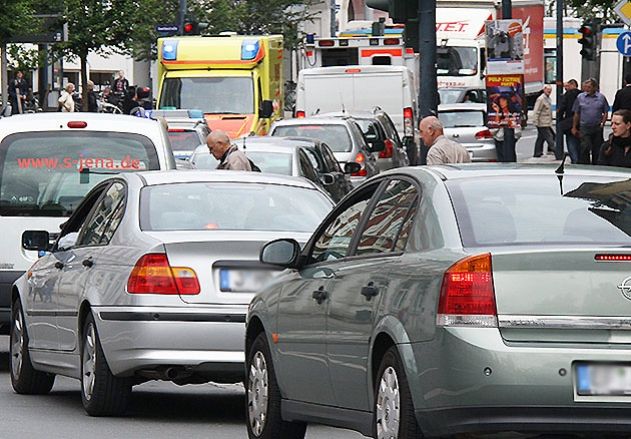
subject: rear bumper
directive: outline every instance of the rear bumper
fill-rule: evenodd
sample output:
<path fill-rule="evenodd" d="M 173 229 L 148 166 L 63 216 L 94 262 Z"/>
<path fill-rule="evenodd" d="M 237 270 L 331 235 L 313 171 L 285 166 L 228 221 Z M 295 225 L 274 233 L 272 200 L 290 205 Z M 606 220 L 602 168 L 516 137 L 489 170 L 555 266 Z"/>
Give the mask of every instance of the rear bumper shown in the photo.
<path fill-rule="evenodd" d="M 463 145 L 472 155 L 472 162 L 480 162 L 497 161 L 497 153 L 495 143 L 493 139 L 477 143 L 463 144 Z"/>
<path fill-rule="evenodd" d="M 247 307 L 239 308 L 232 305 L 229 310 L 203 308 L 192 310 L 184 308 L 94 307 L 97 318 L 97 328 L 108 364 L 115 375 L 122 376 L 129 376 L 140 370 L 153 370 L 163 367 L 180 367 L 192 372 L 205 374 L 210 376 L 228 374 L 243 370 L 244 364 L 245 316 Z"/>
<path fill-rule="evenodd" d="M 628 408 L 610 408 L 606 409 L 595 407 L 568 408 L 562 407 L 480 407 L 476 408 L 457 408 L 428 411 L 416 411 L 417 418 L 426 420 L 421 425 L 423 433 L 430 437 L 434 436 L 467 432 L 508 431 L 515 431 L 535 433 L 600 433 L 627 432 L 631 431 L 631 419 Z"/>
<path fill-rule="evenodd" d="M 490 431 L 571 431 L 576 428 L 608 431 L 613 429 L 631 431 L 631 397 L 579 396 L 576 390 L 576 364 L 583 362 L 631 364 L 630 346 L 585 345 L 558 345 L 538 343 L 506 343 L 497 328 L 453 328 L 439 328 L 433 341 L 410 344 L 410 351 L 403 344 L 400 349 L 405 358 L 411 351 L 414 358 L 408 364 L 417 364 L 415 369 L 408 368 L 407 372 L 419 424 L 428 435 L 452 434 L 457 432 Z"/>
<path fill-rule="evenodd" d="M 11 317 L 11 300 L 12 284 L 25 272 L 21 271 L 0 271 L 0 334 L 7 332 Z"/>

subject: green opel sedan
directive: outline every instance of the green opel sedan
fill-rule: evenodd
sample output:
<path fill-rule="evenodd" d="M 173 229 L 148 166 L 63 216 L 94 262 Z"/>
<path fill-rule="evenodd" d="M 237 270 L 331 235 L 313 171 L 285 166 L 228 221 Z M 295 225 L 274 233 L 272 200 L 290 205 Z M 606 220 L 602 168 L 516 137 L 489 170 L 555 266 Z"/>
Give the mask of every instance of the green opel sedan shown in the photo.
<path fill-rule="evenodd" d="M 367 181 L 342 200 L 317 229 L 303 249 L 292 239 L 274 240 L 262 248 L 261 262 L 287 269 L 253 299 L 249 307 L 246 337 L 246 382 L 247 426 L 250 439 L 303 439 L 308 422 L 352 429 L 379 439 L 409 439 L 472 432 L 506 431 L 541 432 L 590 432 L 631 431 L 631 173 L 615 168 L 473 164 L 395 169 Z"/>

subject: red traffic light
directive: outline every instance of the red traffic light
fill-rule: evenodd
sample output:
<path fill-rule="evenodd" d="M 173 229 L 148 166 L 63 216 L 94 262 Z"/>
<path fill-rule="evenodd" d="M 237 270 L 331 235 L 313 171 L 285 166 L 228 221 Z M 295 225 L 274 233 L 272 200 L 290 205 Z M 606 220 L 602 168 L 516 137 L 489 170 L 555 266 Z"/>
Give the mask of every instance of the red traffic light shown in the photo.
<path fill-rule="evenodd" d="M 587 36 L 591 35 L 594 33 L 592 27 L 585 25 L 584 25 L 580 27 L 579 32 L 584 35 Z"/>
<path fill-rule="evenodd" d="M 184 33 L 192 33 L 194 29 L 194 25 L 192 23 L 188 22 L 184 24 L 183 29 Z"/>

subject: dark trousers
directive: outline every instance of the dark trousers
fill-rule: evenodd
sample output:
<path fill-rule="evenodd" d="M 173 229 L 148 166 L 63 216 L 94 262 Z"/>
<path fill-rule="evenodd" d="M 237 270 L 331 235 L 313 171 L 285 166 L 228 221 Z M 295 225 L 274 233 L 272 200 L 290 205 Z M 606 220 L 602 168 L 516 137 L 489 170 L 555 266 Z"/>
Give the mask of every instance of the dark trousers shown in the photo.
<path fill-rule="evenodd" d="M 566 142 L 569 155 L 572 163 L 575 164 L 579 163 L 580 151 L 580 139 L 573 135 L 569 131 L 565 133 Z"/>
<path fill-rule="evenodd" d="M 543 147 L 544 141 L 548 144 L 548 151 L 555 152 L 555 143 L 554 132 L 551 127 L 537 127 L 538 136 L 535 143 L 534 156 L 537 157 L 541 156 L 543 153 Z"/>
<path fill-rule="evenodd" d="M 592 127 L 584 126 L 580 128 L 580 147 L 579 164 L 597 164 L 600 148 L 603 142 L 603 129 L 599 126 Z M 591 160 L 589 159 L 591 154 Z"/>

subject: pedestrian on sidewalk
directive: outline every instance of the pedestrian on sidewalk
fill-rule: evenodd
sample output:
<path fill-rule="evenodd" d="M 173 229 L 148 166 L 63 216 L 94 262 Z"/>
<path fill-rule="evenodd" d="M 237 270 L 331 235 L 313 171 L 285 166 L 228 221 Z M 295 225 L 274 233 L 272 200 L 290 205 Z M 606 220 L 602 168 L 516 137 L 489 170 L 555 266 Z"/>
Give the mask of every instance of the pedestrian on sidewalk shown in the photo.
<path fill-rule="evenodd" d="M 557 110 L 558 111 L 557 116 L 560 122 L 559 125 L 560 135 L 564 135 L 569 155 L 572 163 L 576 165 L 579 161 L 580 141 L 578 137 L 572 134 L 573 119 L 574 113 L 572 109 L 575 101 L 580 92 L 577 81 L 575 79 L 571 79 L 563 85 L 566 91 L 563 95 Z M 557 153 L 557 157 L 562 156 L 562 151 Z"/>
<path fill-rule="evenodd" d="M 444 129 L 442 124 L 436 116 L 427 116 L 421 120 L 419 125 L 420 133 L 423 142 L 429 149 L 426 160 L 427 165 L 432 165 L 454 163 L 469 163 L 471 160 L 468 151 L 460 144 L 454 141 L 447 139 L 444 135 Z"/>
<path fill-rule="evenodd" d="M 597 164 L 600 148 L 603 142 L 603 130 L 608 114 L 608 103 L 606 98 L 598 90 L 598 83 L 594 78 L 590 78 L 583 83 L 583 92 L 579 94 L 572 108 L 574 112 L 572 134 L 580 138 L 580 143 L 579 164 Z"/>
<path fill-rule="evenodd" d="M 612 107 L 612 112 L 615 112 L 621 109 L 631 110 L 631 73 L 625 74 L 624 82 L 624 86 L 619 90 L 616 93 Z"/>
<path fill-rule="evenodd" d="M 543 154 L 543 145 L 545 141 L 547 144 L 547 150 L 548 154 L 555 154 L 555 137 L 554 132 L 552 129 L 552 105 L 550 95 L 552 90 L 550 86 L 546 85 L 543 89 L 543 93 L 539 96 L 535 102 L 533 114 L 533 122 L 537 129 L 537 138 L 535 144 L 534 157 L 541 157 Z"/>
<path fill-rule="evenodd" d="M 622 109 L 613 113 L 611 121 L 612 132 L 606 142 L 602 144 L 597 164 L 602 165 L 624 167 L 631 168 L 631 110 Z"/>
<path fill-rule="evenodd" d="M 9 101 L 12 107 L 12 114 L 23 114 L 25 109 L 24 110 L 24 106 L 26 102 L 26 98 L 28 86 L 24 78 L 24 75 L 22 71 L 17 71 L 14 79 L 10 82 L 9 87 Z"/>
<path fill-rule="evenodd" d="M 75 102 L 73 98 L 73 94 L 75 90 L 75 87 L 73 83 L 68 83 L 66 87 L 62 92 L 60 97 L 58 101 L 60 107 L 60 111 L 65 112 L 75 112 Z"/>

